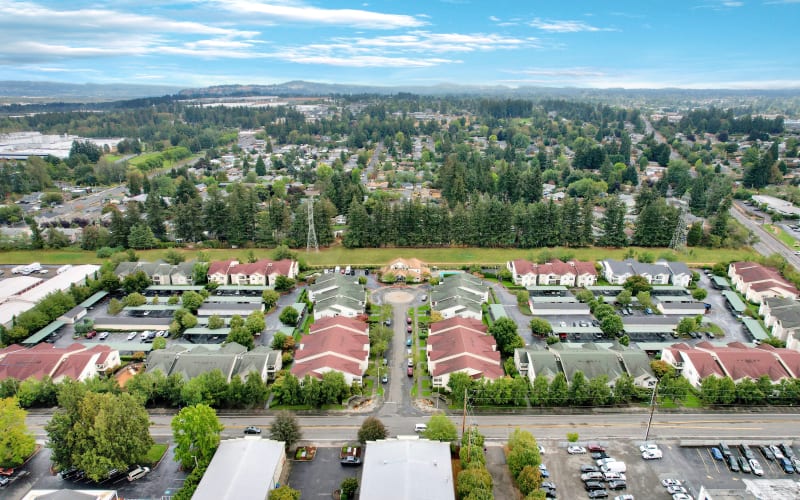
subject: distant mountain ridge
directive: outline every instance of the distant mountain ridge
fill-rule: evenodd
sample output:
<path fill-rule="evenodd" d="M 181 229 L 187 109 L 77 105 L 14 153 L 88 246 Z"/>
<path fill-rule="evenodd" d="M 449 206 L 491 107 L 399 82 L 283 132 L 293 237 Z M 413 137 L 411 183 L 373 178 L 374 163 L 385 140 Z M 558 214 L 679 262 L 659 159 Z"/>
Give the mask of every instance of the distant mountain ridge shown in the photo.
<path fill-rule="evenodd" d="M 589 99 L 622 98 L 644 99 L 670 97 L 700 99 L 726 97 L 766 96 L 775 97 L 800 96 L 800 89 L 765 90 L 693 89 L 666 88 L 662 89 L 606 89 L 575 87 L 523 87 L 515 88 L 499 85 L 464 85 L 445 83 L 427 86 L 390 86 L 326 83 L 302 81 L 291 81 L 278 84 L 240 84 L 222 85 L 199 88 L 182 88 L 177 86 L 126 84 L 76 84 L 60 82 L 32 81 L 0 81 L 0 103 L 38 103 L 50 101 L 75 102 L 110 101 L 169 96 L 174 96 L 180 99 L 262 96 L 266 95 L 307 97 L 314 96 L 371 94 L 380 95 L 393 95 L 401 93 L 438 96 L 481 96 L 499 98 L 540 98 L 544 97 Z"/>
<path fill-rule="evenodd" d="M 178 93 L 182 88 L 178 86 L 125 84 L 78 84 L 50 81 L 0 81 L 0 99 L 13 97 L 15 101 L 22 101 L 26 98 L 38 102 L 42 100 L 63 100 L 67 101 L 84 100 L 117 100 L 160 96 Z"/>

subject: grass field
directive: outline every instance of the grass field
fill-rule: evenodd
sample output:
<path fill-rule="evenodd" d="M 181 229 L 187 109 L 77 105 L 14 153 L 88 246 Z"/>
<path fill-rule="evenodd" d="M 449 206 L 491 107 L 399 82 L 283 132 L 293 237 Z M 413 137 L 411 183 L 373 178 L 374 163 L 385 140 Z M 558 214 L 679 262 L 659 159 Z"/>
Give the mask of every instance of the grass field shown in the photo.
<path fill-rule="evenodd" d="M 794 248 L 797 242 L 797 240 L 785 231 L 782 227 L 774 225 L 767 225 L 768 228 L 782 243 L 790 248 Z"/>
<path fill-rule="evenodd" d="M 455 267 L 474 264 L 504 266 L 507 261 L 521 258 L 535 261 L 544 252 L 551 257 L 570 258 L 595 261 L 607 258 L 623 259 L 628 251 L 633 251 L 635 255 L 646 253 L 659 257 L 670 255 L 693 266 L 710 266 L 717 262 L 752 259 L 757 254 L 751 249 L 719 249 L 693 248 L 681 253 L 661 248 L 640 248 L 634 247 L 620 249 L 595 247 L 589 248 L 506 249 L 484 248 L 392 248 L 348 249 L 341 246 L 336 246 L 315 252 L 297 251 L 298 256 L 310 266 L 332 267 L 336 265 L 371 266 L 382 266 L 394 257 L 416 257 L 429 264 L 441 267 Z M 95 253 L 71 249 L 59 250 L 21 251 L 8 251 L 0 253 L 0 262 L 7 264 L 18 264 L 36 261 L 46 264 L 102 263 Z M 213 261 L 234 258 L 247 262 L 249 252 L 253 252 L 257 258 L 269 258 L 274 249 L 202 249 Z M 168 250 L 144 250 L 136 252 L 142 261 L 153 261 L 164 257 Z M 199 250 L 178 249 L 189 259 L 195 258 Z"/>
<path fill-rule="evenodd" d="M 145 461 L 151 466 L 155 465 L 162 457 L 166 452 L 168 448 L 168 444 L 160 443 L 154 443 L 148 451 Z"/>

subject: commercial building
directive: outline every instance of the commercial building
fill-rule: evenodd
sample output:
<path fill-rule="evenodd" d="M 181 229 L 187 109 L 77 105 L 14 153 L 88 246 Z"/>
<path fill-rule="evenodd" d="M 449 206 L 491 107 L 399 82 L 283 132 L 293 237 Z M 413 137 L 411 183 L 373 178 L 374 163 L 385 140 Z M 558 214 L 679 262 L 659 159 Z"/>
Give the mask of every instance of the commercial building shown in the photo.
<path fill-rule="evenodd" d="M 278 487 L 286 464 L 285 443 L 268 439 L 263 439 L 259 436 L 246 437 L 221 440 L 215 453 L 193 496 L 193 500 L 266 500 L 271 490 Z"/>

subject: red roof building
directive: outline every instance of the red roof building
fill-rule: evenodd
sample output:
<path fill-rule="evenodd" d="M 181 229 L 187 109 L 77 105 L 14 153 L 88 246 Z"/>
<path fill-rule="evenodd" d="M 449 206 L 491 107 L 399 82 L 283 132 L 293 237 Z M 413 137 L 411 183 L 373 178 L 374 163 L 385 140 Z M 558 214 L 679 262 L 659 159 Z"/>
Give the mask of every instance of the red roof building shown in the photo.
<path fill-rule="evenodd" d="M 431 325 L 431 332 L 428 338 L 427 349 L 428 368 L 431 374 L 433 387 L 443 388 L 447 389 L 450 375 L 457 372 L 465 373 L 475 379 L 484 379 L 494 380 L 504 376 L 502 365 L 495 339 L 486 333 L 486 328 L 481 321 L 467 318 L 454 317 Z"/>
<path fill-rule="evenodd" d="M 767 297 L 779 297 L 797 300 L 800 293 L 795 286 L 782 277 L 776 269 L 763 266 L 754 262 L 735 262 L 730 264 L 728 274 L 733 284 L 734 288 L 745 296 L 747 300 L 759 304 Z"/>
<path fill-rule="evenodd" d="M 274 286 L 277 276 L 282 275 L 293 279 L 297 276 L 299 269 L 299 263 L 290 259 L 285 259 L 278 261 L 274 261 L 267 259 L 262 259 L 251 263 L 240 263 L 234 260 L 215 262 L 209 266 L 208 277 L 210 281 L 221 284 L 261 286 Z"/>
<path fill-rule="evenodd" d="M 0 379 L 12 378 L 22 381 L 30 378 L 40 380 L 46 377 L 52 378 L 54 382 L 59 382 L 68 377 L 77 381 L 82 381 L 96 376 L 99 372 L 116 367 L 120 365 L 119 353 L 107 346 L 99 345 L 88 348 L 81 344 L 75 343 L 65 348 L 59 348 L 47 343 L 42 343 L 28 349 L 13 345 L 0 351 Z"/>
<path fill-rule="evenodd" d="M 695 387 L 699 388 L 703 379 L 709 376 L 729 377 L 736 383 L 748 378 L 755 381 L 764 376 L 768 377 L 772 383 L 776 384 L 787 378 L 796 378 L 796 370 L 800 370 L 800 354 L 787 349 L 778 349 L 765 345 L 752 348 L 736 341 L 720 348 L 708 342 L 700 342 L 693 347 L 683 343 L 673 345 L 662 352 L 662 360 L 670 364 Z"/>
<path fill-rule="evenodd" d="M 555 285 L 585 287 L 595 285 L 597 278 L 597 273 L 594 263 L 572 260 L 565 262 L 558 259 L 552 259 L 544 264 L 536 264 L 523 259 L 518 259 L 507 263 L 507 268 L 512 274 L 513 280 L 516 285 L 528 287 L 533 286 L 540 286 Z"/>
<path fill-rule="evenodd" d="M 302 338 L 297 347 L 291 373 L 302 380 L 306 375 L 319 378 L 328 371 L 338 371 L 343 374 L 348 385 L 354 382 L 361 383 L 369 361 L 369 337 L 364 328 L 365 323 L 351 318 L 331 317 L 317 322 L 309 329 L 310 333 Z"/>

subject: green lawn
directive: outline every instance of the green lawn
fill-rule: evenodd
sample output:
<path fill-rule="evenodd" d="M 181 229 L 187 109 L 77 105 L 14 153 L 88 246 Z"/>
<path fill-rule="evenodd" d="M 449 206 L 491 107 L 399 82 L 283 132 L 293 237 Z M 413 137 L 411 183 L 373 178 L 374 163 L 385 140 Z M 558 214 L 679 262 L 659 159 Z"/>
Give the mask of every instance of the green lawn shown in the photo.
<path fill-rule="evenodd" d="M 700 408 L 703 406 L 701 401 L 696 395 L 692 394 L 688 394 L 683 402 L 683 406 L 686 408 Z"/>
<path fill-rule="evenodd" d="M 147 455 L 145 459 L 146 463 L 150 466 L 155 465 L 163 456 L 166 452 L 168 448 L 168 444 L 164 443 L 154 443 L 148 451 Z"/>
<path fill-rule="evenodd" d="M 412 255 L 430 264 L 445 267 L 458 267 L 471 264 L 502 265 L 509 260 L 520 258 L 535 259 L 544 249 L 507 249 L 485 248 L 396 248 L 348 249 L 341 246 L 336 246 L 316 252 L 297 251 L 299 258 L 311 266 L 354 265 L 359 267 L 383 265 L 394 257 Z M 691 248 L 687 251 L 676 255 L 678 259 L 693 265 L 710 265 L 717 262 L 753 259 L 756 255 L 750 248 L 724 249 Z M 37 261 L 47 264 L 101 263 L 94 252 L 71 249 L 56 250 L 37 250 L 36 255 Z M 568 252 L 579 260 L 601 260 L 607 258 L 622 259 L 629 249 L 592 248 L 567 249 L 561 248 L 545 249 L 556 256 L 559 252 Z M 211 260 L 238 258 L 246 263 L 250 249 L 203 249 Z M 27 263 L 31 261 L 30 251 L 25 250 L 3 252 L 3 262 L 10 264 Z M 165 257 L 168 249 L 136 251 L 142 261 L 154 261 Z M 269 258 L 275 249 L 251 249 L 257 258 Z M 199 249 L 177 249 L 189 259 L 196 258 Z M 647 249 L 630 247 L 636 253 L 647 252 L 658 255 L 667 249 Z"/>
<path fill-rule="evenodd" d="M 772 232 L 773 235 L 785 245 L 790 248 L 794 248 L 798 241 L 794 238 L 779 226 L 773 225 L 766 225 L 767 229 Z"/>

